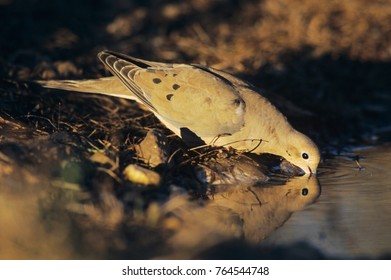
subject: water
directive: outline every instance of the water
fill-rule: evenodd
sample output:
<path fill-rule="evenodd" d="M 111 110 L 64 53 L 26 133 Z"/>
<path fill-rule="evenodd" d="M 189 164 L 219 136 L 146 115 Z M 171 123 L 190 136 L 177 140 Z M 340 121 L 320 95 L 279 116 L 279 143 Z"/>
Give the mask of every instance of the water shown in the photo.
<path fill-rule="evenodd" d="M 170 199 L 163 208 L 163 212 L 170 213 L 168 226 L 173 223 L 172 219 L 180 219 L 173 224 L 181 224 L 167 243 L 174 248 L 175 254 L 168 258 L 191 258 L 217 245 L 233 239 L 243 239 L 256 247 L 286 221 L 290 218 L 293 212 L 300 211 L 318 199 L 320 192 L 320 186 L 316 177 L 307 178 L 301 177 L 293 178 L 284 184 L 278 180 L 256 185 L 247 184 L 237 185 L 218 185 L 210 195 L 210 200 L 204 204 L 190 203 L 186 195 L 177 195 Z"/>
<path fill-rule="evenodd" d="M 297 244 L 306 244 L 306 247 L 328 258 L 380 258 L 389 256 L 391 249 L 391 145 L 379 147 L 373 147 L 354 151 L 353 154 L 360 157 L 346 156 L 338 156 L 321 164 L 318 176 L 290 178 L 287 182 L 276 178 L 267 182 L 217 185 L 209 196 L 210 200 L 202 205 L 190 203 L 185 195 L 172 198 L 163 209 L 163 212 L 169 212 L 181 221 L 179 226 L 169 242 L 179 254 L 173 256 L 179 258 L 187 258 L 198 254 L 233 238 L 244 240 L 262 252 L 270 252 L 270 248 L 286 248 L 286 252 L 275 256 L 286 258 L 285 254 L 291 254 L 293 250 L 302 250 Z M 315 255 L 304 253 L 299 257 L 310 258 Z M 250 168 L 247 173 L 254 172 Z"/>
<path fill-rule="evenodd" d="M 372 147 L 354 151 L 354 155 L 360 155 L 358 164 L 353 157 L 337 157 L 324 163 L 320 170 L 318 178 L 321 186 L 321 194 L 315 203 L 311 204 L 303 211 L 295 212 L 283 226 L 268 236 L 263 245 L 288 245 L 297 242 L 305 242 L 318 249 L 327 256 L 333 258 L 379 258 L 391 253 L 391 144 L 380 147 Z"/>
<path fill-rule="evenodd" d="M 89 223 L 104 224 L 100 227 L 93 227 L 95 235 L 83 228 L 74 228 L 74 223 L 68 219 L 69 212 L 63 212 L 61 207 L 52 209 L 41 202 L 52 204 L 57 201 L 46 199 L 54 193 L 45 191 L 41 186 L 43 180 L 36 180 L 38 188 L 23 189 L 23 196 L 15 187 L 16 180 L 2 181 L 13 186 L 13 191 L 2 192 L 0 196 L 0 220 L 4 226 L 0 240 L 1 247 L 5 248 L 3 258 L 65 258 L 96 257 L 94 252 L 99 252 L 101 258 L 113 257 L 124 258 L 123 252 L 134 258 L 140 258 L 140 251 L 147 258 L 246 258 L 271 258 L 275 257 L 290 258 L 292 251 L 303 250 L 298 244 L 305 244 L 329 258 L 374 258 L 391 257 L 391 145 L 356 150 L 352 153 L 359 156 L 358 164 L 352 156 L 339 156 L 321 164 L 318 176 L 287 178 L 274 178 L 268 182 L 262 181 L 254 184 L 253 177 L 260 177 L 258 168 L 245 161 L 230 167 L 233 162 L 228 162 L 229 171 L 225 175 L 234 175 L 240 179 L 240 184 L 229 183 L 215 185 L 208 193 L 209 199 L 197 199 L 190 197 L 187 190 L 173 185 L 170 198 L 162 203 L 152 202 L 146 211 L 134 212 L 134 217 L 125 234 L 122 227 L 115 228 L 112 221 L 117 222 L 122 216 L 123 204 L 109 193 L 105 194 L 105 210 L 91 210 L 83 212 L 90 217 Z M 73 249 L 78 247 L 69 236 L 76 232 L 87 245 L 86 252 Z M 298 257 L 308 258 L 319 256 L 305 252 Z M 118 255 L 110 255 L 112 247 L 117 248 Z M 159 246 L 155 244 L 161 235 Z M 86 217 L 79 223 L 84 225 Z M 93 209 L 86 206 L 79 209 Z M 232 247 L 232 241 L 239 245 Z M 287 249 L 278 252 L 279 248 Z"/>

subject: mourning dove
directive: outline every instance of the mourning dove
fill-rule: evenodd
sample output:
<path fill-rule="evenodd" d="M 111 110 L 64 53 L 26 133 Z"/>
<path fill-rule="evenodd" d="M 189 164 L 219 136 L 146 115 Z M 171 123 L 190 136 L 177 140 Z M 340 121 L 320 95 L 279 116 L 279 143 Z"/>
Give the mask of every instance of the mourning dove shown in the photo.
<path fill-rule="evenodd" d="M 210 67 L 193 64 L 173 64 L 148 61 L 109 51 L 103 51 L 98 54 L 99 59 L 114 76 L 97 79 L 76 81 L 72 80 L 38 81 L 43 87 L 82 92 L 95 93 L 135 100 L 144 105 L 168 128 L 190 145 L 203 141 L 205 144 L 229 147 L 257 154 L 268 153 L 280 156 L 301 169 L 305 173 L 316 173 L 317 168 L 320 158 L 319 150 L 312 140 L 292 127 L 283 114 L 279 111 L 251 85 L 227 73 Z"/>

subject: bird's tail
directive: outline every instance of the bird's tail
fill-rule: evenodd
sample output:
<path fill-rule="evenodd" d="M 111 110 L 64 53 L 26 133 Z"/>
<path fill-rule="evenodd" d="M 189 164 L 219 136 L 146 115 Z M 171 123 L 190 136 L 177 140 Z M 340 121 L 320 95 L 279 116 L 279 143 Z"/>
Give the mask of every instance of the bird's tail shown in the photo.
<path fill-rule="evenodd" d="M 72 91 L 79 92 L 100 94 L 118 97 L 135 100 L 136 98 L 120 81 L 120 80 L 113 76 L 114 77 L 107 77 L 98 79 L 82 80 L 39 80 L 34 82 L 45 88 L 64 90 L 67 91 Z"/>

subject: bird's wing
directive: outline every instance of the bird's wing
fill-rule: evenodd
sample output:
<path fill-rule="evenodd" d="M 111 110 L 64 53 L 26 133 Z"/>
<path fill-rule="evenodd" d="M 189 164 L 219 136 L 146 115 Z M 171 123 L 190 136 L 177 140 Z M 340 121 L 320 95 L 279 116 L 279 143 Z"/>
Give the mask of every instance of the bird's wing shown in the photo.
<path fill-rule="evenodd" d="M 211 138 L 223 135 L 232 134 L 240 130 L 244 123 L 245 104 L 239 93 L 231 83 L 225 79 L 200 67 L 182 64 L 168 64 L 151 62 L 111 52 L 105 51 L 100 53 L 99 57 L 106 67 L 123 82 L 144 105 L 171 125 L 178 129 L 186 128 L 201 138 Z"/>
<path fill-rule="evenodd" d="M 241 87 L 250 88 L 254 88 L 254 86 L 249 83 L 230 74 L 224 71 L 203 65 L 197 64 L 190 64 L 195 67 L 199 68 L 216 76 L 228 83 L 237 88 L 243 88 Z"/>

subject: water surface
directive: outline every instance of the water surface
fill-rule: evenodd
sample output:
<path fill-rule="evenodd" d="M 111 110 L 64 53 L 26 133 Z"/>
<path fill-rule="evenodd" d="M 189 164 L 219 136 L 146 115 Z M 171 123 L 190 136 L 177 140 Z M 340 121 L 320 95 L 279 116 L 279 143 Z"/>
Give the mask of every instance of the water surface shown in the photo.
<path fill-rule="evenodd" d="M 391 144 L 380 147 L 373 147 L 354 150 L 352 154 L 360 157 L 344 156 L 339 156 L 322 164 L 318 178 L 322 189 L 321 194 L 315 203 L 310 205 L 303 211 L 295 212 L 287 222 L 268 237 L 262 244 L 267 245 L 288 245 L 298 242 L 305 242 L 318 249 L 327 256 L 333 258 L 379 258 L 391 253 Z"/>

